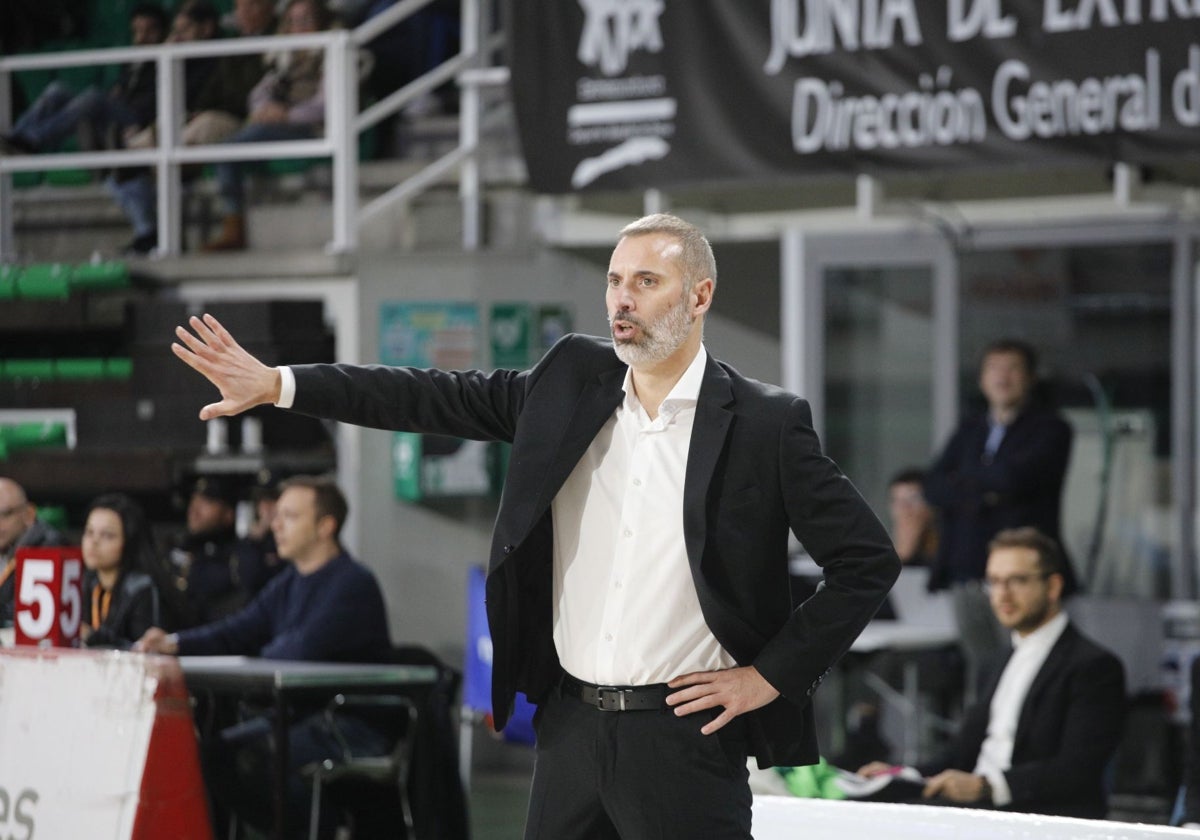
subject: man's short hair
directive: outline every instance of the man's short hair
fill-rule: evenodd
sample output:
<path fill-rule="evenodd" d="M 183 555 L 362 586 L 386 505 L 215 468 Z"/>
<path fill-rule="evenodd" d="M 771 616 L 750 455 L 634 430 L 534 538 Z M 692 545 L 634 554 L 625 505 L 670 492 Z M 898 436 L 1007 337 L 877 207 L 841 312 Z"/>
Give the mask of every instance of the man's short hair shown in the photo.
<path fill-rule="evenodd" d="M 1032 550 L 1037 554 L 1039 570 L 1046 575 L 1057 574 L 1065 576 L 1066 572 L 1065 559 L 1057 542 L 1033 526 L 1026 526 L 999 531 L 988 544 L 989 554 L 995 550 L 1016 548 Z"/>
<path fill-rule="evenodd" d="M 696 282 L 705 278 L 711 278 L 715 285 L 717 278 L 717 269 L 710 243 L 698 228 L 674 215 L 659 213 L 645 216 L 626 225 L 619 233 L 619 238 L 661 233 L 673 236 L 681 243 L 680 261 L 684 270 L 684 284 L 686 290 L 690 290 Z"/>
<path fill-rule="evenodd" d="M 336 540 L 348 515 L 348 504 L 344 495 L 334 480 L 326 477 L 301 475 L 286 479 L 279 484 L 280 494 L 291 488 L 307 488 L 314 491 L 317 519 L 328 515 L 334 518 L 336 525 L 334 537 Z"/>
<path fill-rule="evenodd" d="M 980 358 L 981 369 L 984 360 L 994 354 L 1015 354 L 1021 357 L 1025 365 L 1027 373 L 1033 377 L 1037 371 L 1037 353 L 1031 344 L 1022 340 L 1013 338 L 1002 338 L 992 342 L 986 346 Z"/>
<path fill-rule="evenodd" d="M 214 31 L 218 28 L 220 16 L 214 4 L 208 0 L 187 0 L 177 8 L 176 16 L 184 16 L 198 25 L 212 24 Z"/>
<path fill-rule="evenodd" d="M 163 7 L 155 3 L 145 2 L 139 2 L 130 9 L 128 19 L 132 22 L 135 18 L 144 17 L 153 19 L 156 23 L 159 29 L 160 33 L 165 34 L 168 29 L 168 20 L 166 12 Z"/>

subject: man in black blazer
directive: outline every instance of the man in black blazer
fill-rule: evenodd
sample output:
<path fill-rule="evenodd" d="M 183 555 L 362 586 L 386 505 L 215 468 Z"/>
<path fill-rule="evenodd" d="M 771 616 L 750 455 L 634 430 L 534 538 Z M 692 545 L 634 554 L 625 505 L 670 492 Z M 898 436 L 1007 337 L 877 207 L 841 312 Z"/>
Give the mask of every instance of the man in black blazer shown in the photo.
<path fill-rule="evenodd" d="M 246 353 L 210 315 L 177 329 L 176 355 L 216 383 L 223 400 L 201 409 L 202 420 L 269 402 L 316 416 L 375 427 L 513 443 L 489 564 L 486 604 L 493 641 L 493 715 L 503 727 L 518 689 L 539 705 L 537 759 L 526 838 L 749 838 L 751 805 L 745 762 L 753 754 L 761 765 L 814 763 L 819 759 L 810 696 L 876 611 L 900 569 L 887 532 L 845 476 L 822 454 L 805 400 L 742 376 L 708 355 L 702 344 L 703 321 L 715 295 L 716 267 L 709 244 L 697 228 L 661 213 L 632 223 L 622 231 L 606 276 L 610 339 L 567 335 L 530 371 L 465 372 L 330 365 L 267 368 Z M 802 605 L 789 600 L 788 530 L 824 569 L 824 584 Z"/>
<path fill-rule="evenodd" d="M 980 364 L 979 387 L 988 404 L 985 411 L 965 418 L 927 472 L 923 488 L 926 499 L 938 512 L 939 543 L 930 574 L 930 590 L 952 588 L 962 650 L 967 666 L 967 700 L 974 699 L 982 669 L 1007 646 L 1006 634 L 994 619 L 981 586 L 991 538 L 1001 530 L 1031 525 L 1061 545 L 1060 526 L 1061 497 L 1072 441 L 1072 428 L 1054 411 L 1035 400 L 1036 352 L 1027 342 L 1003 338 L 987 346 Z M 1069 561 L 1063 570 L 1065 594 L 1069 596 L 1077 587 Z"/>
<path fill-rule="evenodd" d="M 1102 819 L 1108 811 L 1103 776 L 1121 738 L 1126 703 L 1124 670 L 1119 658 L 1083 635 L 1070 623 L 1061 605 L 1064 561 L 1056 544 L 1033 528 L 1003 530 L 991 543 L 985 579 L 994 613 L 1004 627 L 1012 632 L 1014 651 L 991 675 L 979 702 L 967 711 L 959 731 L 943 757 L 919 769 L 927 778 L 922 796 L 951 804 L 1001 808 L 1022 812 Z M 887 770 L 887 765 L 873 761 L 858 772 L 871 777 Z"/>

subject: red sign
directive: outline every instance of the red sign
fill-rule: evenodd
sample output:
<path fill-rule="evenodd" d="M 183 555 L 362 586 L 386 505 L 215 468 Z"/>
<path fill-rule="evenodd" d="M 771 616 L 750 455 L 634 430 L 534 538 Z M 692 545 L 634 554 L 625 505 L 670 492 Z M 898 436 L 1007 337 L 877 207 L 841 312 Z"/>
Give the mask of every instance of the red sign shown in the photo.
<path fill-rule="evenodd" d="M 78 638 L 82 614 L 82 588 L 83 564 L 80 549 L 76 547 L 26 547 L 18 550 L 16 556 L 15 599 L 15 644 L 66 647 L 73 646 Z"/>

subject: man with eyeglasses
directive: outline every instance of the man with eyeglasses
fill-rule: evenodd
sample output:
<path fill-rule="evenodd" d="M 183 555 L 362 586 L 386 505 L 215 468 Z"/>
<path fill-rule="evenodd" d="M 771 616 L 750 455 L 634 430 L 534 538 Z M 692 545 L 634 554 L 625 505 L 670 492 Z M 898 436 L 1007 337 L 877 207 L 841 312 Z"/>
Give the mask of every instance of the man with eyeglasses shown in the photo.
<path fill-rule="evenodd" d="M 16 555 L 17 548 L 28 546 L 58 545 L 63 543 L 61 535 L 53 528 L 38 520 L 36 506 L 29 502 L 24 490 L 17 482 L 0 476 L 0 627 L 11 626 L 14 618 Z"/>
<path fill-rule="evenodd" d="M 941 758 L 919 769 L 925 780 L 922 797 L 938 803 L 1087 818 L 1104 818 L 1108 807 L 1102 778 L 1121 737 L 1126 699 L 1124 667 L 1117 657 L 1077 631 L 1062 608 L 1064 559 L 1055 542 L 1032 527 L 1004 530 L 991 541 L 984 583 L 995 617 L 1012 635 L 1013 650 L 1001 668 L 994 670 L 979 703 L 967 711 L 958 734 Z M 882 762 L 872 762 L 858 771 L 867 777 L 897 771 Z"/>

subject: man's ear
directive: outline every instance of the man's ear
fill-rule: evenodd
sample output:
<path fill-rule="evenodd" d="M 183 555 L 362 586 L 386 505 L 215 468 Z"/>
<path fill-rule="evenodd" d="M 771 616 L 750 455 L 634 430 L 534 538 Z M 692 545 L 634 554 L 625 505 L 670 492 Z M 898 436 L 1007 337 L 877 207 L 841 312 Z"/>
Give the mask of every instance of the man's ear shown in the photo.
<path fill-rule="evenodd" d="M 1053 572 L 1047 578 L 1047 583 L 1049 594 L 1054 601 L 1061 602 L 1065 584 L 1065 579 L 1063 574 L 1058 572 Z"/>
<path fill-rule="evenodd" d="M 710 278 L 705 278 L 693 284 L 691 291 L 692 315 L 697 317 L 706 313 L 711 306 L 715 289 L 715 282 Z"/>
<path fill-rule="evenodd" d="M 325 539 L 332 539 L 337 529 L 337 524 L 335 518 L 331 515 L 326 514 L 318 518 L 317 523 L 318 534 Z"/>

